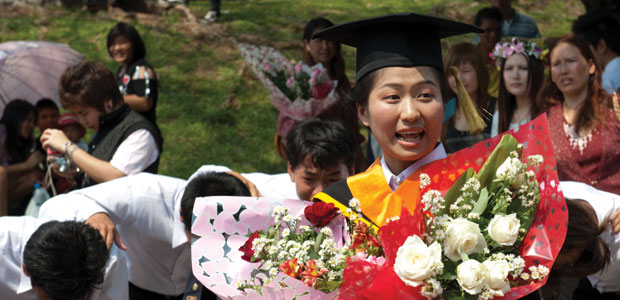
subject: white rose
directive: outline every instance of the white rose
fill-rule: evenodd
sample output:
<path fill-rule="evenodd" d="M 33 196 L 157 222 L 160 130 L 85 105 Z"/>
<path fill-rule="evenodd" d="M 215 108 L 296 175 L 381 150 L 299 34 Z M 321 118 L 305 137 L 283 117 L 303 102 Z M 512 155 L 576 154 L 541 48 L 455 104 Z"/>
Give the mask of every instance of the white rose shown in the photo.
<path fill-rule="evenodd" d="M 403 245 L 398 250 L 394 265 L 394 270 L 404 283 L 410 286 L 416 287 L 424 283 L 424 280 L 429 278 L 434 275 L 437 268 L 443 268 L 441 261 L 441 245 L 435 242 L 428 246 L 421 240 L 419 236 L 409 236 Z"/>
<path fill-rule="evenodd" d="M 469 294 L 474 295 L 480 293 L 485 285 L 486 273 L 486 269 L 484 265 L 473 259 L 471 259 L 464 262 L 457 266 L 457 280 L 461 287 Z"/>
<path fill-rule="evenodd" d="M 518 171 L 522 163 L 521 162 L 518 158 L 510 157 L 508 157 L 498 168 L 496 172 L 496 177 L 501 180 L 508 180 L 513 178 L 517 176 Z"/>
<path fill-rule="evenodd" d="M 444 253 L 451 261 L 457 261 L 461 259 L 461 254 L 468 254 L 477 253 L 483 251 L 487 246 L 484 236 L 482 235 L 478 224 L 472 222 L 462 218 L 452 220 L 448 225 L 446 232 L 446 237 L 444 241 Z"/>
<path fill-rule="evenodd" d="M 485 280 L 488 287 L 492 290 L 502 294 L 497 296 L 503 296 L 503 294 L 510 290 L 510 285 L 507 277 L 510 271 L 510 267 L 507 261 L 503 260 L 497 261 L 493 261 L 487 260 L 483 262 L 483 264 L 487 271 Z"/>
<path fill-rule="evenodd" d="M 510 246 L 514 244 L 518 237 L 520 225 L 520 220 L 516 217 L 516 213 L 505 216 L 495 215 L 493 219 L 490 222 L 487 229 L 490 236 L 492 240 L 504 246 Z"/>

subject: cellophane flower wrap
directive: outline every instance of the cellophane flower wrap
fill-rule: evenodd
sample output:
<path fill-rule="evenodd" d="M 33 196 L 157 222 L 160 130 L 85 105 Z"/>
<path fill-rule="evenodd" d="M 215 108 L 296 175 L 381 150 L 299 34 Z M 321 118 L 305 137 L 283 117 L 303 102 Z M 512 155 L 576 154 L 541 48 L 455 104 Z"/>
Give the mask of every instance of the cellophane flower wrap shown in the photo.
<path fill-rule="evenodd" d="M 421 196 L 413 213 L 404 208 L 400 218 L 390 221 L 378 230 L 387 262 L 380 269 L 349 259 L 344 273 L 344 282 L 341 287 L 340 299 L 410 298 L 417 299 L 519 299 L 546 284 L 546 277 L 565 239 L 568 216 L 565 201 L 559 187 L 554 156 L 546 119 L 544 115 L 514 130 L 480 143 L 422 167 L 420 175 Z"/>
<path fill-rule="evenodd" d="M 192 226 L 192 233 L 200 237 L 192 243 L 192 269 L 197 279 L 221 298 L 247 299 L 333 299 L 337 297 L 346 260 L 351 256 L 377 264 L 384 263 L 380 246 L 375 232 L 363 223 L 349 227 L 345 218 L 333 204 L 304 202 L 299 200 L 282 200 L 246 197 L 208 197 L 197 199 L 194 209 L 195 220 Z M 348 213 L 349 219 L 357 219 L 356 213 Z"/>
<path fill-rule="evenodd" d="M 242 56 L 245 62 L 255 74 L 269 92 L 271 102 L 282 114 L 296 121 L 315 116 L 334 103 L 338 98 L 336 93 L 337 81 L 331 80 L 325 68 L 320 64 L 309 66 L 300 62 L 296 64 L 290 61 L 275 48 L 239 43 L 238 45 Z"/>

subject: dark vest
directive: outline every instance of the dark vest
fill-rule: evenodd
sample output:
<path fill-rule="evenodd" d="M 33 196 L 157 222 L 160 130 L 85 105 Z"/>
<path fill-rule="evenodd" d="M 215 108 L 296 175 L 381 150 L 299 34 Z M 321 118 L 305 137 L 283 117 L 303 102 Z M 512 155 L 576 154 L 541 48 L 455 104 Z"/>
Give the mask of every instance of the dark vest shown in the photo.
<path fill-rule="evenodd" d="M 99 159 L 109 162 L 122 142 L 130 135 L 134 132 L 140 129 L 146 129 L 152 134 L 157 144 L 160 154 L 162 150 L 163 139 L 157 126 L 151 123 L 138 113 L 133 111 L 126 103 L 122 107 L 106 115 L 100 117 L 99 122 L 99 130 L 93 137 L 88 146 L 88 153 Z M 159 156 L 156 161 L 146 168 L 143 172 L 157 173 L 159 161 Z M 81 187 L 93 185 L 97 183 L 87 176 L 84 176 Z"/>

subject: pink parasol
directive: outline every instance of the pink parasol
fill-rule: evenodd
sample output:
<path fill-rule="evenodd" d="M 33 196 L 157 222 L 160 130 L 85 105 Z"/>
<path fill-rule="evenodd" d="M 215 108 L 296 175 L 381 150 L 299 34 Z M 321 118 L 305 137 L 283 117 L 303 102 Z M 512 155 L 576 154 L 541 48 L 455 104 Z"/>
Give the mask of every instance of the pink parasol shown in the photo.
<path fill-rule="evenodd" d="M 34 103 L 42 98 L 48 98 L 58 101 L 58 82 L 62 73 L 67 67 L 75 65 L 82 61 L 83 55 L 64 44 L 42 41 L 12 41 L 0 44 L 0 114 L 8 102 L 18 98 Z"/>

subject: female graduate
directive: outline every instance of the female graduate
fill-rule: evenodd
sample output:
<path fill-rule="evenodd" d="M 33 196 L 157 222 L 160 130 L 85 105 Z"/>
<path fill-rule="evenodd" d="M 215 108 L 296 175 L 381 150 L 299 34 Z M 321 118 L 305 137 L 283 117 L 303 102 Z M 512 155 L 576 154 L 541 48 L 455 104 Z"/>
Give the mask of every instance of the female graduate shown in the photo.
<path fill-rule="evenodd" d="M 443 73 L 440 38 L 471 32 L 482 32 L 478 27 L 445 19 L 410 13 L 401 13 L 357 21 L 335 26 L 318 33 L 313 37 L 347 44 L 357 48 L 356 67 L 356 84 L 350 94 L 357 107 L 359 117 L 365 126 L 370 127 L 383 152 L 383 156 L 375 161 L 366 171 L 330 186 L 322 193 L 317 194 L 315 198 L 335 205 L 344 211 L 351 197 L 360 200 L 363 215 L 376 225 L 381 226 L 391 217 L 400 216 L 403 203 L 411 212 L 415 209 L 419 183 L 419 167 L 446 156 L 445 151 L 439 140 L 443 118 L 443 97 L 446 86 Z"/>

